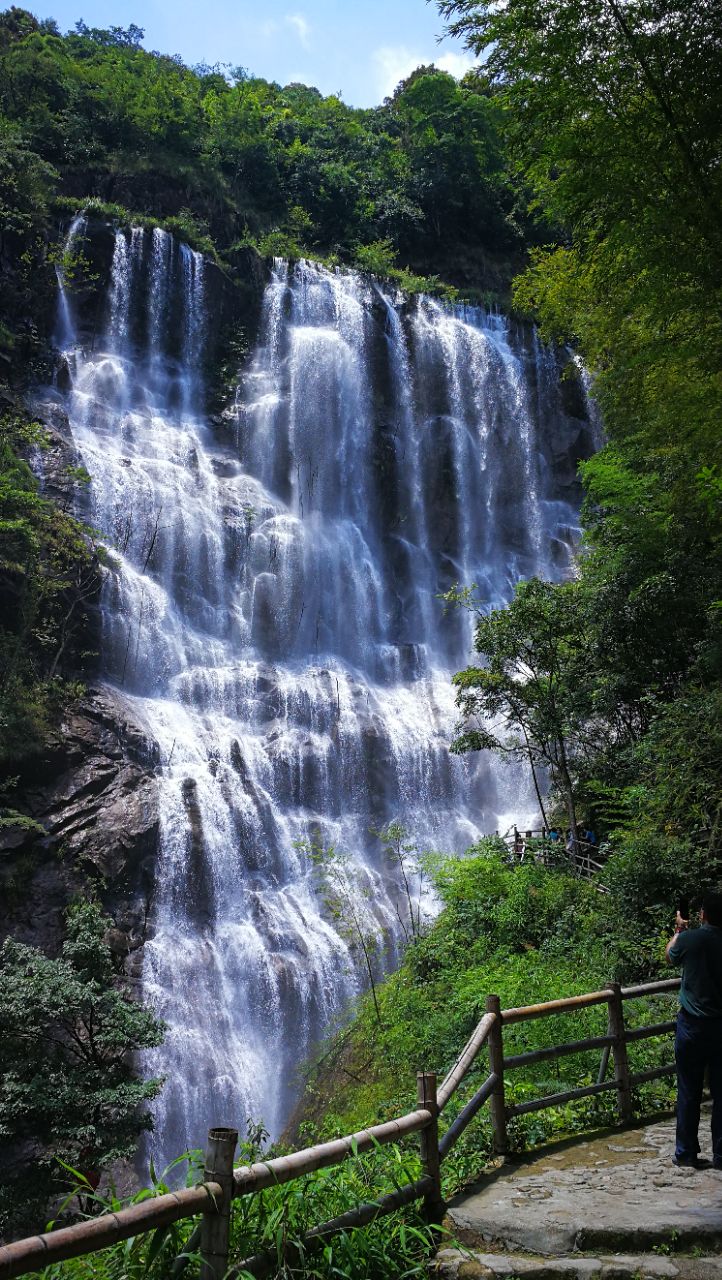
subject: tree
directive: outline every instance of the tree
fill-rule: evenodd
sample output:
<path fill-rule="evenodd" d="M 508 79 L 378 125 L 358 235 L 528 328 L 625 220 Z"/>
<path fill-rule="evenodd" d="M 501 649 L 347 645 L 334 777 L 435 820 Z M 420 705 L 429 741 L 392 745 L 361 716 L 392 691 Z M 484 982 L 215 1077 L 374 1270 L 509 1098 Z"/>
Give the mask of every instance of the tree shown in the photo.
<path fill-rule="evenodd" d="M 587 689 L 585 627 L 576 583 L 556 585 L 534 579 L 519 584 L 510 606 L 479 616 L 475 629 L 474 646 L 487 665 L 467 668 L 453 677 L 464 722 L 451 748 L 456 752 L 486 749 L 508 759 L 530 764 L 540 805 L 543 809 L 537 769 L 546 769 L 564 802 L 571 832 L 577 832 L 574 779 L 578 759 L 589 747 L 589 732 L 584 695 Z"/>
<path fill-rule="evenodd" d="M 381 829 L 371 829 L 371 833 L 379 839 L 387 859 L 400 878 L 403 894 L 403 908 L 396 906 L 397 915 L 406 944 L 418 941 L 422 935 L 422 900 L 424 881 L 424 866 L 419 859 L 417 845 L 408 838 L 408 831 L 401 822 L 393 821 Z"/>
<path fill-rule="evenodd" d="M 485 72 L 502 108 L 512 162 L 560 233 L 557 244 L 533 251 L 529 268 L 514 284 L 515 303 L 539 322 L 547 341 L 574 344 L 591 373 L 608 443 L 581 471 L 586 490 L 584 546 L 577 583 L 587 650 L 576 735 L 589 738 L 577 762 L 577 791 L 603 806 L 622 843 L 644 829 L 644 848 L 690 837 L 698 825 L 709 823 L 719 850 L 718 810 L 709 790 L 710 765 L 719 757 L 715 722 L 722 671 L 722 515 L 719 423 L 722 417 L 722 172 L 718 163 L 722 137 L 722 9 L 703 0 L 535 0 L 440 0 L 441 11 L 484 59 Z M 673 801 L 677 773 L 686 801 Z"/>
<path fill-rule="evenodd" d="M 505 159 L 501 138 L 501 117 L 497 104 L 470 84 L 458 84 L 452 76 L 432 66 L 419 68 L 403 81 L 386 105 L 388 133 L 395 138 L 405 163 L 397 183 L 409 209 L 418 211 L 416 216 L 395 225 L 394 232 L 401 254 L 428 271 L 429 264 L 461 263 L 462 250 L 472 257 L 481 241 L 506 254 L 520 253 L 520 233 L 510 217 L 512 196 L 505 179 Z"/>
<path fill-rule="evenodd" d="M 441 0 L 440 9 L 477 52 L 486 52 L 485 68 L 504 108 L 505 134 L 513 162 L 531 186 L 537 201 L 560 228 L 565 242 L 534 254 L 532 271 L 518 281 L 516 301 L 540 319 L 547 338 L 575 341 L 596 379 L 595 388 L 609 434 L 617 441 L 644 435 L 658 447 L 679 447 L 694 468 L 717 461 L 717 424 L 722 406 L 719 372 L 722 356 L 722 173 L 718 161 L 722 138 L 722 11 L 705 0 L 552 0 L 497 4 L 487 0 Z"/>
<path fill-rule="evenodd" d="M 48 172 L 61 194 L 123 203 L 134 212 L 173 219 L 185 206 L 199 222 L 206 222 L 220 251 L 228 251 L 239 240 L 273 248 L 281 232 L 304 253 L 333 254 L 350 263 L 359 248 L 389 241 L 400 266 L 426 275 L 455 273 L 471 284 L 486 285 L 489 268 L 509 287 L 509 254 L 519 255 L 520 247 L 495 101 L 472 80 L 461 84 L 432 66 L 418 69 L 383 106 L 368 111 L 348 107 L 339 98 L 300 84 L 280 85 L 249 76 L 242 68 L 186 67 L 179 60 L 144 50 L 138 27 L 99 29 L 80 23 L 66 36 L 21 9 L 0 13 L 0 138 L 4 117 L 30 155 Z M 305 219 L 300 240 L 291 225 L 300 209 Z M 41 189 L 42 230 L 52 231 Z"/>
<path fill-rule="evenodd" d="M 371 993 L 377 1021 L 382 1022 L 377 992 L 375 962 L 381 943 L 379 929 L 362 903 L 371 897 L 370 891 L 360 888 L 349 854 L 332 845 L 325 845 L 315 840 L 298 841 L 295 846 L 309 855 L 323 902 L 329 912 L 340 935 L 353 951 L 360 953 Z"/>
<path fill-rule="evenodd" d="M 59 1160 L 85 1171 L 134 1154 L 139 1136 L 153 1126 L 144 1105 L 158 1094 L 162 1080 L 138 1078 L 131 1055 L 162 1043 L 163 1025 L 130 994 L 115 969 L 112 955 L 104 939 L 111 922 L 96 903 L 86 902 L 69 908 L 66 939 L 59 958 L 52 958 L 35 948 L 8 939 L 0 952 L 0 1150 L 6 1168 L 12 1156 L 23 1155 L 0 1193 L 0 1217 L 7 1223 L 26 1209 L 25 1221 L 42 1212 L 49 1196 L 58 1190 L 62 1176 Z"/>
<path fill-rule="evenodd" d="M 719 63 L 722 52 L 722 19 L 718 7 L 703 0 L 560 0 L 521 0 L 500 4 L 492 0 L 438 0 L 442 15 L 451 19 L 450 31 L 463 37 L 478 54 L 486 54 L 485 70 L 511 111 L 509 122 L 515 153 L 550 199 L 558 198 L 565 219 L 573 207 L 580 221 L 585 213 L 591 235 L 600 214 L 628 212 L 664 225 L 648 199 L 651 189 L 662 202 L 664 218 L 671 215 L 668 235 L 683 225 L 693 212 L 697 231 L 704 229 L 718 244 L 721 228 L 718 203 Z M 623 183 L 633 168 L 640 181 L 621 204 Z M 603 155 L 611 162 L 605 172 L 594 169 Z M 588 204 L 591 191 L 596 195 L 595 205 Z"/>

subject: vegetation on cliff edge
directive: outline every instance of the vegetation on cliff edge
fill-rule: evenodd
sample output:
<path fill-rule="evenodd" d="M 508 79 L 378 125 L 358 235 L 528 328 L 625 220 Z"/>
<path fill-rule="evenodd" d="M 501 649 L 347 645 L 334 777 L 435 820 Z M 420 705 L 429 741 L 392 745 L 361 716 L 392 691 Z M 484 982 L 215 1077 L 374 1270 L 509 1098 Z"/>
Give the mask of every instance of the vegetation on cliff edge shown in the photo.
<path fill-rule="evenodd" d="M 379 107 L 362 111 L 301 84 L 280 85 L 250 75 L 242 66 L 187 67 L 178 59 L 143 49 L 138 27 L 94 29 L 81 22 L 64 36 L 52 20 L 39 20 L 15 6 L 0 15 L 0 265 L 6 314 L 0 333 L 0 355 L 22 346 L 38 319 L 38 288 L 51 294 L 53 255 L 47 247 L 58 231 L 58 213 L 94 200 L 106 209 L 161 220 L 207 252 L 218 253 L 232 271 L 237 251 L 250 243 L 267 255 L 330 257 L 413 285 L 417 277 L 442 276 L 452 284 L 507 292 L 512 273 L 523 262 L 525 239 L 535 235 L 522 188 L 508 170 L 502 136 L 502 113 L 483 76 L 469 75 L 460 83 L 432 66 L 419 68 Z"/>
<path fill-rule="evenodd" d="M 68 509 L 74 489 L 87 483 L 87 474 L 80 468 L 66 468 L 63 478 L 68 491 L 68 506 L 44 494 L 27 458 L 34 452 L 40 457 L 49 444 L 47 431 L 12 398 L 12 407 L 0 415 L 0 775 L 0 805 L 12 806 L 12 775 L 40 745 L 49 727 L 78 688 L 76 681 L 67 678 L 72 663 L 77 671 L 81 663 L 80 647 L 86 610 L 99 588 L 99 554 L 92 535 Z"/>

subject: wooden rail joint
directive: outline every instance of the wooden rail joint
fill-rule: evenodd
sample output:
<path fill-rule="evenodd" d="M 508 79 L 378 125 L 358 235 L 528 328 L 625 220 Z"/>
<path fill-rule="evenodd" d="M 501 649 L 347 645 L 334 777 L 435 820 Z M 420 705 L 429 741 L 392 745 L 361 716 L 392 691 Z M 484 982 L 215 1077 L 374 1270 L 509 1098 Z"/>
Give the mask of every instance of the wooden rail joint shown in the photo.
<path fill-rule="evenodd" d="M 486 1002 L 487 1014 L 493 1015 L 488 1037 L 489 1061 L 491 1074 L 496 1076 L 496 1082 L 490 1095 L 490 1105 L 493 1149 L 496 1154 L 505 1155 L 508 1151 L 508 1138 L 507 1134 L 504 1077 L 503 1024 L 500 997 L 494 994 L 488 996 Z"/>
<path fill-rule="evenodd" d="M 419 1110 L 424 1110 L 430 1113 L 430 1121 L 420 1132 L 420 1151 L 423 1177 L 430 1179 L 431 1187 L 424 1195 L 423 1210 L 427 1223 L 441 1224 L 445 1209 L 441 1187 L 441 1182 L 438 1119 L 439 1110 L 437 1098 L 437 1089 L 436 1074 L 431 1072 L 418 1072 L 417 1077 L 417 1101 Z"/>
<path fill-rule="evenodd" d="M 614 982 L 609 984 L 609 1031 L 613 1039 L 614 1070 L 617 1092 L 619 1116 L 624 1124 L 633 1121 L 634 1115 L 625 1029 L 623 1001 L 621 984 Z"/>
<path fill-rule="evenodd" d="M 238 1139 L 238 1130 L 226 1127 L 211 1128 L 208 1135 L 205 1164 L 205 1178 L 217 1182 L 221 1189 L 221 1194 L 215 1207 L 215 1212 L 205 1211 L 202 1218 L 200 1234 L 201 1280 L 222 1280 L 228 1269 L 231 1217 L 231 1207 L 233 1195 L 233 1161 Z"/>

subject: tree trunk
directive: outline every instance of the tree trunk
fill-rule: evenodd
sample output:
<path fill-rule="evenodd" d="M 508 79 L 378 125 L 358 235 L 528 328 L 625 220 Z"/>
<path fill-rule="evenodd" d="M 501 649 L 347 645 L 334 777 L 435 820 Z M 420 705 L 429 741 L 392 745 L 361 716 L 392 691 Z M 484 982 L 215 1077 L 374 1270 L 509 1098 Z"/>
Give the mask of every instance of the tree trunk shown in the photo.
<path fill-rule="evenodd" d="M 574 852 L 576 853 L 577 841 L 577 823 L 571 778 L 569 773 L 563 737 L 558 738 L 558 765 L 570 828 L 572 835 Z"/>
<path fill-rule="evenodd" d="M 548 830 L 548 822 L 542 799 L 531 749 L 526 729 L 522 721 L 522 730 L 524 734 L 527 752 L 535 790 L 543 822 L 544 828 Z"/>

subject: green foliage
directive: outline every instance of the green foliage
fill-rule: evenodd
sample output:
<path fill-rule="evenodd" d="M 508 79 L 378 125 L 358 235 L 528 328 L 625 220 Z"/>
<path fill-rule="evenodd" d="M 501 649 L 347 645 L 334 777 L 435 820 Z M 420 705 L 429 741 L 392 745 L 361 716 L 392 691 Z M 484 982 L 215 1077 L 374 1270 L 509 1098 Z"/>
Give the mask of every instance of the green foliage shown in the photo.
<path fill-rule="evenodd" d="M 236 1266 L 252 1255 L 267 1253 L 282 1276 L 312 1276 L 324 1280 L 382 1280 L 405 1276 L 422 1280 L 439 1235 L 423 1223 L 418 1203 L 367 1227 L 338 1234 L 322 1246 L 304 1245 L 304 1236 L 312 1227 L 406 1185 L 420 1176 L 419 1158 L 412 1145 L 380 1148 L 366 1155 L 356 1154 L 340 1165 L 235 1201 L 232 1220 L 231 1264 Z M 41 1274 L 47 1280 L 166 1280 L 174 1258 L 187 1250 L 194 1223 L 184 1221 L 132 1239 L 104 1251 L 49 1267 Z M 70 1190 L 63 1208 L 82 1202 L 86 1217 L 141 1203 L 168 1190 L 167 1179 L 171 1173 L 177 1187 L 177 1166 L 188 1163 L 187 1184 L 198 1183 L 200 1172 L 200 1153 L 193 1152 L 174 1161 L 158 1179 L 151 1170 L 151 1187 L 122 1202 L 113 1190 L 99 1197 L 86 1180 L 68 1168 Z M 263 1150 L 261 1143 L 268 1137 L 261 1125 L 250 1125 L 250 1138 L 240 1146 L 236 1163 L 249 1163 L 283 1153 L 280 1147 Z M 199 1276 L 199 1256 L 192 1246 L 187 1252 L 189 1277 Z"/>
<path fill-rule="evenodd" d="M 484 1011 L 487 994 L 499 994 L 503 1007 L 513 1007 L 597 989 L 609 981 L 644 979 L 658 971 L 664 949 L 659 930 L 668 922 L 679 880 L 659 865 L 660 902 L 656 908 L 630 897 L 631 863 L 606 876 L 611 891 L 606 894 L 562 868 L 549 868 L 533 861 L 511 862 L 503 841 L 487 837 L 463 859 L 437 857 L 426 861 L 442 910 L 435 921 L 406 951 L 401 967 L 378 988 L 381 1024 L 369 1000 L 361 1006 L 354 1024 L 327 1050 L 310 1088 L 323 1137 L 396 1114 L 412 1106 L 415 1072 L 423 1067 L 442 1075 L 452 1064 Z M 614 1120 L 614 1092 L 515 1120 L 510 1130 L 516 1150 L 557 1136 Z M 599 1066 L 598 1051 L 570 1056 L 509 1073 L 505 1084 L 512 1103 L 595 1082 Z M 511 1027 L 505 1032 L 505 1052 L 513 1054 L 607 1032 L 604 1006 Z M 488 1112 L 484 1108 L 443 1165 L 447 1196 L 476 1176 L 492 1153 Z M 661 997 L 625 1006 L 632 1025 L 670 1018 L 673 998 Z M 669 1061 L 669 1040 L 641 1042 L 629 1048 L 634 1071 Z M 483 1054 L 443 1116 L 448 1125 L 488 1073 L 487 1057 Z M 640 1086 L 636 1103 L 647 1110 L 669 1103 L 668 1083 Z M 690 860 L 677 872 L 680 878 L 691 870 Z"/>
<path fill-rule="evenodd" d="M 459 290 L 454 286 L 444 283 L 435 275 L 430 276 L 418 275 L 406 268 L 400 268 L 396 265 L 397 253 L 389 238 L 357 247 L 354 257 L 354 265 L 362 271 L 366 272 L 395 284 L 407 294 L 425 294 L 439 296 L 450 302 L 457 300 L 459 296 Z"/>
<path fill-rule="evenodd" d="M 66 940 L 57 959 L 27 945 L 7 939 L 0 955 L 0 1144 L 8 1153 L 20 1143 L 37 1154 L 32 1173 L 16 1173 L 5 1180 L 0 1197 L 0 1218 L 33 1221 L 58 1183 L 58 1161 L 88 1170 L 134 1153 L 139 1135 L 150 1127 L 150 1117 L 141 1107 L 158 1093 L 161 1081 L 137 1078 L 129 1055 L 161 1043 L 163 1029 L 153 1015 L 127 993 L 114 968 L 113 957 L 103 937 L 112 923 L 92 901 L 69 909 Z"/>
<path fill-rule="evenodd" d="M 703 0 L 693 0 L 681 7 L 667 0 L 654 4 L 631 4 L 621 0 L 597 0 L 582 7 L 573 0 L 549 0 L 542 24 L 534 0 L 501 7 L 490 0 L 439 0 L 441 12 L 485 60 L 485 74 L 507 110 L 508 136 L 517 161 L 538 197 L 563 224 L 570 224 L 581 252 L 614 239 L 631 264 L 642 254 L 656 276 L 661 266 L 654 256 L 664 247 L 666 262 L 676 255 L 677 271 L 699 278 L 706 268 L 698 250 L 719 245 L 719 167 L 716 159 L 720 124 L 718 66 L 721 31 L 719 14 Z"/>
<path fill-rule="evenodd" d="M 62 664 L 66 667 L 84 623 L 84 611 L 98 587 L 97 556 L 92 536 L 72 515 L 41 493 L 37 480 L 24 456 L 31 449 L 44 449 L 46 442 L 45 431 L 19 410 L 0 415 L 0 600 L 3 620 L 0 629 L 0 765 L 16 764 L 32 753 L 74 688 L 61 676 Z M 86 484 L 88 479 L 82 469 L 72 469 L 67 477 L 69 485 Z"/>
<path fill-rule="evenodd" d="M 45 238 L 50 212 L 50 203 L 58 175 L 55 169 L 30 148 L 19 122 L 8 119 L 0 111 L 0 269 L 2 273 L 2 312 L 0 316 L 0 379 L 5 380 L 13 373 L 13 360 L 32 361 L 37 349 L 36 317 L 43 299 L 50 296 L 53 280 L 47 261 Z"/>
<path fill-rule="evenodd" d="M 396 261 L 397 255 L 391 240 L 386 238 L 358 248 L 355 255 L 355 264 L 361 269 L 379 277 L 389 279 L 396 268 Z"/>
<path fill-rule="evenodd" d="M 498 106 L 472 77 L 460 83 L 432 66 L 419 69 L 375 110 L 357 110 L 300 84 L 281 86 L 222 67 L 188 69 L 179 60 L 143 50 L 138 28 L 101 30 L 81 24 L 62 37 L 53 23 L 40 23 L 23 10 L 13 9 L 0 16 L 0 201 L 7 205 L 13 253 L 23 252 L 17 237 L 50 235 L 49 202 L 54 190 L 60 206 L 89 201 L 89 210 L 118 219 L 123 208 L 133 209 L 134 222 L 153 217 L 205 252 L 225 252 L 244 238 L 269 254 L 341 258 L 370 270 L 375 260 L 406 274 L 404 288 L 429 275 L 451 276 L 459 285 L 489 283 L 500 290 L 508 287 L 511 262 L 522 261 L 524 216 L 505 165 Z"/>
<path fill-rule="evenodd" d="M 473 644 L 486 665 L 466 669 L 453 677 L 465 725 L 452 747 L 457 751 L 487 749 L 511 759 L 530 763 L 539 795 L 536 766 L 548 767 L 552 781 L 565 800 L 570 828 L 577 829 L 572 777 L 576 758 L 585 749 L 586 725 L 579 713 L 588 672 L 585 631 L 576 584 L 553 585 L 534 579 L 518 584 L 513 602 L 506 608 L 479 615 Z"/>

